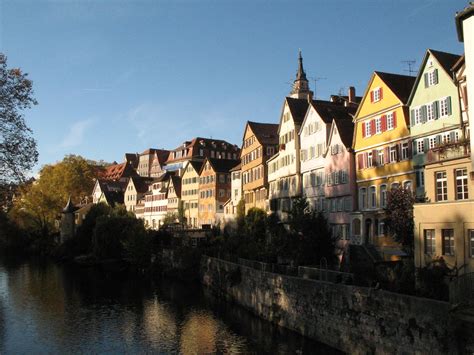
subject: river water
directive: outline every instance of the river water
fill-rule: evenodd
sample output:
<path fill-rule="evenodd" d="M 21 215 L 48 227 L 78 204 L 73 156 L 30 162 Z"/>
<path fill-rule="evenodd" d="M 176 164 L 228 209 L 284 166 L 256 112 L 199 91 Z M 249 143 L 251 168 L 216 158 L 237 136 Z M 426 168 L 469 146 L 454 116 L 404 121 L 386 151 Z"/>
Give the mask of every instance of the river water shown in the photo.
<path fill-rule="evenodd" d="M 0 354 L 19 353 L 111 353 L 206 354 L 220 353 L 313 354 L 331 354 L 336 352 L 323 345 L 271 324 L 258 318 L 236 305 L 227 304 L 214 298 L 198 285 L 165 279 L 151 280 L 131 275 L 102 273 L 95 270 L 72 268 L 44 262 L 12 262 L 2 258 L 0 262 Z"/>

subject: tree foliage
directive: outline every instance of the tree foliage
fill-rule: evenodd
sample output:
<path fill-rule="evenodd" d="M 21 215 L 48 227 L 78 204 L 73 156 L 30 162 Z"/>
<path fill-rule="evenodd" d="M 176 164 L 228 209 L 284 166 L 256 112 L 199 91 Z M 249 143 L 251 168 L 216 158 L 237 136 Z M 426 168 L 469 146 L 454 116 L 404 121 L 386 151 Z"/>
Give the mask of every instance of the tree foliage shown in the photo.
<path fill-rule="evenodd" d="M 412 256 L 414 243 L 414 220 L 413 207 L 415 200 L 413 193 L 409 190 L 402 187 L 392 189 L 388 192 L 386 214 L 386 224 L 390 233 L 395 241 L 399 242 L 408 253 Z"/>
<path fill-rule="evenodd" d="M 97 175 L 97 169 L 89 164 L 85 159 L 79 156 L 69 155 L 57 164 L 44 166 L 41 170 L 39 179 L 31 183 L 23 185 L 20 189 L 20 194 L 15 203 L 11 215 L 16 221 L 28 229 L 33 229 L 39 231 L 43 234 L 47 234 L 54 229 L 54 221 L 58 218 L 61 211 L 67 202 L 68 198 L 71 196 L 74 203 L 86 202 L 92 191 L 94 184 L 94 179 Z"/>
<path fill-rule="evenodd" d="M 35 141 L 32 136 L 32 131 L 26 124 L 22 111 L 29 108 L 37 103 L 33 96 L 33 89 L 31 80 L 27 79 L 27 74 L 22 72 L 19 68 L 7 68 L 7 58 L 4 54 L 0 53 L 0 186 L 13 182 L 23 181 L 25 172 L 29 171 L 36 163 L 38 159 L 38 155 Z"/>

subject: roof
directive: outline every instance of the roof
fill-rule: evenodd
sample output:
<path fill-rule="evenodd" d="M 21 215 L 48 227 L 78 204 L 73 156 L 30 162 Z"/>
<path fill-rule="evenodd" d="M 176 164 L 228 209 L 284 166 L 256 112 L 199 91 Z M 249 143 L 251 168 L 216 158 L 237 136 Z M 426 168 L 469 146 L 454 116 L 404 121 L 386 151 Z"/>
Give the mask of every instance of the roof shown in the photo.
<path fill-rule="evenodd" d="M 131 164 L 134 169 L 135 169 L 138 167 L 139 159 L 139 154 L 137 153 L 125 153 L 125 162 L 127 162 Z"/>
<path fill-rule="evenodd" d="M 256 137 L 258 141 L 262 144 L 278 144 L 279 140 L 278 129 L 279 125 L 270 123 L 261 123 L 257 122 L 247 121 L 247 123 Z"/>
<path fill-rule="evenodd" d="M 445 52 L 437 51 L 432 49 L 428 49 L 428 53 L 429 51 L 438 61 L 445 71 L 449 74 L 450 74 L 452 68 L 460 58 L 461 56 L 459 55 Z"/>
<path fill-rule="evenodd" d="M 300 125 L 303 121 L 305 117 L 306 112 L 308 108 L 309 104 L 307 99 L 300 99 L 288 97 L 286 97 L 286 101 L 287 103 L 292 116 L 295 123 L 296 124 Z"/>
<path fill-rule="evenodd" d="M 139 193 L 144 193 L 148 191 L 148 186 L 152 183 L 153 179 L 152 178 L 137 176 L 135 176 L 130 179 L 132 180 L 136 190 Z"/>
<path fill-rule="evenodd" d="M 457 13 L 455 17 L 456 28 L 458 36 L 458 40 L 462 42 L 464 42 L 464 36 L 462 22 L 466 19 L 474 14 L 474 2 L 470 2 L 467 7 L 463 10 Z"/>
<path fill-rule="evenodd" d="M 350 148 L 352 147 L 352 143 L 354 131 L 354 124 L 352 120 L 344 119 L 334 119 L 334 121 L 333 121 L 336 126 L 339 133 L 339 135 L 343 144 L 344 144 L 346 148 Z"/>
<path fill-rule="evenodd" d="M 240 163 L 234 167 L 228 171 L 232 172 L 241 170 L 241 163 Z"/>
<path fill-rule="evenodd" d="M 62 211 L 63 214 L 69 213 L 73 213 L 74 212 L 78 209 L 72 202 L 71 197 L 69 197 L 68 201 L 65 207 Z"/>
<path fill-rule="evenodd" d="M 462 55 L 456 63 L 452 66 L 451 71 L 454 72 L 458 71 L 465 63 L 465 55 Z"/>
<path fill-rule="evenodd" d="M 209 161 L 214 171 L 217 172 L 226 173 L 231 172 L 229 171 L 240 163 L 240 160 L 216 159 L 218 158 L 206 158 L 206 161 Z M 201 169 L 202 171 L 202 166 Z"/>
<path fill-rule="evenodd" d="M 356 107 L 352 106 L 344 106 L 340 104 L 327 101 L 317 100 L 313 100 L 311 103 L 312 106 L 317 112 L 323 121 L 328 124 L 332 124 L 331 123 L 333 119 L 343 119 L 352 120 L 352 116 L 356 111 Z"/>
<path fill-rule="evenodd" d="M 191 164 L 195 171 L 199 173 L 200 169 L 201 170 L 203 163 L 203 161 L 189 161 L 189 164 Z"/>
<path fill-rule="evenodd" d="M 108 204 L 112 206 L 113 206 L 116 204 L 123 204 L 124 202 L 124 193 L 121 191 L 115 191 L 103 190 L 103 193 Z"/>
<path fill-rule="evenodd" d="M 416 77 L 390 73 L 380 72 L 376 71 L 375 74 L 379 76 L 382 80 L 392 91 L 400 100 L 404 104 L 406 104 L 416 79 Z"/>
<path fill-rule="evenodd" d="M 132 165 L 127 162 L 123 162 L 125 163 L 118 164 L 114 164 L 107 167 L 99 175 L 100 178 L 104 180 L 118 180 L 124 177 L 129 177 L 137 175 L 136 171 L 133 169 Z"/>
<path fill-rule="evenodd" d="M 175 190 L 175 192 L 178 198 L 182 197 L 181 196 L 181 177 L 177 176 L 172 176 L 171 179 L 171 181 Z"/>
<path fill-rule="evenodd" d="M 349 96 L 345 95 L 331 95 L 330 98 L 332 102 L 343 104 L 346 102 L 348 102 L 349 103 Z M 355 96 L 354 99 L 354 101 L 350 102 L 350 103 L 357 104 L 361 102 L 362 100 L 362 96 Z"/>
<path fill-rule="evenodd" d="M 199 149 L 194 149 L 196 145 L 196 147 L 203 148 L 207 148 L 214 145 L 213 149 L 220 147 L 227 152 L 233 152 L 238 153 L 240 149 L 237 145 L 228 142 L 224 140 L 210 138 L 196 137 L 190 141 L 186 141 L 182 144 L 169 152 L 178 152 L 183 150 L 187 150 L 187 154 L 178 158 L 173 158 L 173 154 L 169 154 L 166 163 L 170 163 L 177 162 L 190 159 L 192 158 L 199 157 Z M 206 158 L 203 155 L 202 158 Z"/>

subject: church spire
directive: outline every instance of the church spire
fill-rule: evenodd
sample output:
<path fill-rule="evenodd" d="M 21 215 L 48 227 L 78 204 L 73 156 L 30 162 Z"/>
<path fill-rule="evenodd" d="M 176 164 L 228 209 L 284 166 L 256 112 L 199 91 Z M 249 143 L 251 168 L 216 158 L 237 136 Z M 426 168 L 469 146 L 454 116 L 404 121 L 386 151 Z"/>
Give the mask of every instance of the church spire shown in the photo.
<path fill-rule="evenodd" d="M 309 88 L 309 83 L 307 79 L 306 74 L 303 67 L 303 60 L 301 50 L 299 50 L 298 65 L 298 69 L 296 74 L 296 78 L 293 84 L 293 88 L 291 92 L 290 97 L 297 98 L 304 98 L 308 99 L 312 98 L 313 92 Z"/>

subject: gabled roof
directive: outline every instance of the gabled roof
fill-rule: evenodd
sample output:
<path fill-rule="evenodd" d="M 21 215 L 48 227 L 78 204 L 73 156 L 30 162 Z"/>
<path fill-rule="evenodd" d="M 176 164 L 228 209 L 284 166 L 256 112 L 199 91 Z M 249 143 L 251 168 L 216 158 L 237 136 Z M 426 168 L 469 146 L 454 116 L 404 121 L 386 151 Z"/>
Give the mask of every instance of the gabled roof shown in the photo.
<path fill-rule="evenodd" d="M 139 176 L 135 176 L 131 178 L 137 192 L 140 193 L 145 193 L 147 190 L 148 192 L 148 186 L 152 183 L 153 179 L 154 178 L 143 177 Z"/>
<path fill-rule="evenodd" d="M 335 119 L 334 118 L 333 123 L 337 129 L 342 142 L 345 146 L 346 148 L 350 148 L 352 147 L 352 143 L 354 131 L 354 124 L 352 120 L 344 119 Z"/>
<path fill-rule="evenodd" d="M 183 161 L 184 160 L 200 158 L 204 159 L 204 157 L 199 156 L 199 149 L 193 149 L 196 148 L 207 148 L 212 147 L 216 150 L 219 146 L 223 150 L 227 152 L 232 152 L 239 153 L 240 148 L 236 145 L 228 142 L 224 140 L 209 138 L 195 137 L 190 141 L 186 141 L 175 149 L 171 150 L 171 152 L 178 152 L 183 150 L 187 150 L 187 155 L 177 158 L 173 158 L 173 154 L 169 154 L 169 156 L 166 161 L 167 164 Z"/>
<path fill-rule="evenodd" d="M 330 101 L 336 103 L 342 104 L 347 103 L 358 104 L 361 102 L 362 98 L 361 96 L 355 96 L 353 102 L 349 102 L 349 96 L 345 95 L 330 95 Z"/>
<path fill-rule="evenodd" d="M 416 77 L 397 74 L 388 73 L 380 72 L 376 71 L 376 73 L 381 79 L 400 100 L 404 104 L 406 104 L 410 95 L 412 89 L 416 79 Z"/>
<path fill-rule="evenodd" d="M 107 202 L 110 206 L 114 206 L 116 204 L 123 204 L 124 202 L 124 193 L 119 191 L 112 191 L 107 190 L 103 191 L 104 196 Z"/>
<path fill-rule="evenodd" d="M 139 162 L 139 154 L 137 153 L 125 153 L 125 162 L 127 162 L 132 165 L 132 166 L 135 170 L 138 166 Z"/>
<path fill-rule="evenodd" d="M 286 97 L 286 101 L 287 103 L 295 124 L 296 124 L 300 125 L 303 121 L 305 117 L 306 112 L 308 108 L 309 104 L 307 99 L 300 99 L 288 97 Z"/>
<path fill-rule="evenodd" d="M 188 162 L 191 166 L 192 164 L 193 169 L 199 174 L 200 171 L 202 167 L 203 163 L 203 161 L 190 161 Z"/>
<path fill-rule="evenodd" d="M 217 159 L 215 158 L 206 158 L 206 160 L 204 161 L 199 174 L 201 174 L 202 170 L 204 167 L 207 161 L 209 162 L 215 172 L 226 173 L 231 172 L 229 171 L 240 163 L 240 160 Z"/>
<path fill-rule="evenodd" d="M 411 104 L 417 88 L 418 84 L 422 79 L 424 69 L 430 55 L 439 63 L 442 68 L 446 73 L 453 83 L 454 79 L 452 75 L 451 68 L 460 60 L 461 56 L 449 53 L 428 49 L 426 52 L 422 62 L 417 76 L 408 100 L 407 103 Z"/>
<path fill-rule="evenodd" d="M 279 125 L 270 123 L 261 123 L 257 122 L 247 121 L 247 125 L 249 126 L 259 142 L 263 145 L 266 144 L 278 144 L 279 141 L 278 130 Z"/>
<path fill-rule="evenodd" d="M 99 174 L 99 178 L 105 180 L 118 180 L 124 177 L 128 177 L 135 176 L 137 175 L 136 171 L 133 169 L 132 165 L 127 162 L 123 162 L 125 163 L 118 164 L 114 164 L 107 167 Z"/>
<path fill-rule="evenodd" d="M 171 179 L 171 183 L 172 183 L 175 190 L 175 192 L 178 198 L 182 197 L 181 196 L 181 177 L 177 176 L 172 176 Z"/>
<path fill-rule="evenodd" d="M 240 163 L 228 171 L 232 172 L 241 170 L 241 163 L 239 162 Z"/>
<path fill-rule="evenodd" d="M 327 101 L 317 100 L 313 100 L 311 104 L 325 123 L 331 123 L 333 119 L 346 119 L 353 120 L 351 115 L 355 113 L 356 108 L 351 106 L 344 106 L 340 104 L 334 103 Z"/>

